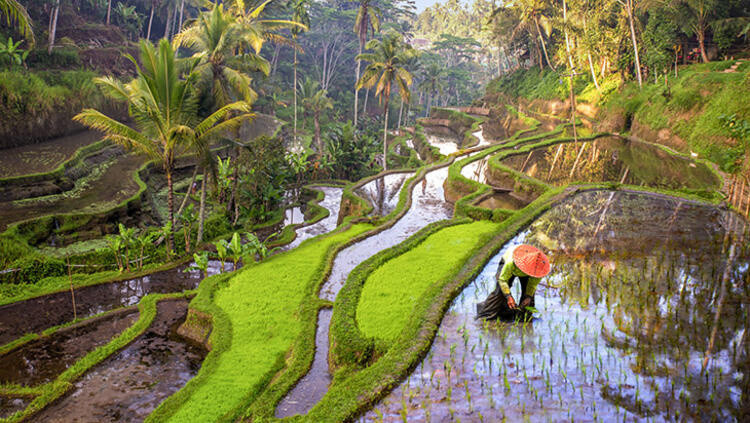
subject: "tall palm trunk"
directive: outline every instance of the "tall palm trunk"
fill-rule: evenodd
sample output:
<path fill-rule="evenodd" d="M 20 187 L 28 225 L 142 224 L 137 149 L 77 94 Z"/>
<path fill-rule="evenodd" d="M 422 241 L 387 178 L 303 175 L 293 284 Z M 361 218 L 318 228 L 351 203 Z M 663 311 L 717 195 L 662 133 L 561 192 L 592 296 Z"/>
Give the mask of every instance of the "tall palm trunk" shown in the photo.
<path fill-rule="evenodd" d="M 196 242 L 196 246 L 198 249 L 202 241 L 204 228 L 205 210 L 206 188 L 206 179 L 207 175 L 204 169 L 201 186 L 201 192 L 199 214 L 199 223 L 197 237 Z"/>
<path fill-rule="evenodd" d="M 397 130 L 400 130 L 401 126 L 403 110 L 404 109 L 404 105 L 403 98 L 401 101 L 398 119 Z"/>
<path fill-rule="evenodd" d="M 172 9 L 169 7 L 167 7 L 167 18 L 165 27 L 164 38 L 165 38 L 169 39 L 173 16 Z"/>
<path fill-rule="evenodd" d="M 168 196 L 168 210 L 169 220 L 172 225 L 172 230 L 170 231 L 169 240 L 171 246 L 174 247 L 174 231 L 175 225 L 174 204 L 173 185 L 172 172 L 170 166 L 165 166 L 165 171 L 167 180 Z"/>
<path fill-rule="evenodd" d="M 318 152 L 321 157 L 324 153 L 324 147 L 322 142 L 320 122 L 319 121 L 320 115 L 317 111 L 313 116 L 314 122 L 315 138 L 315 142 L 318 147 Z"/>
<path fill-rule="evenodd" d="M 385 91 L 385 102 L 384 109 L 385 113 L 384 126 L 383 149 L 384 153 L 383 160 L 383 170 L 387 170 L 387 147 L 388 125 L 389 110 L 390 92 L 390 87 L 387 87 Z"/>
<path fill-rule="evenodd" d="M 297 142 L 297 125 L 298 121 L 297 100 L 297 68 L 298 64 L 297 59 L 297 50 L 295 45 L 294 52 L 294 64 L 293 62 L 294 70 L 294 79 L 293 86 L 294 96 L 293 103 L 294 117 L 294 121 L 293 138 L 295 146 Z"/>
<path fill-rule="evenodd" d="M 112 0 L 108 0 L 107 14 L 106 17 L 106 25 L 110 25 L 111 8 Z"/>
<path fill-rule="evenodd" d="M 184 8 L 185 0 L 181 0 L 179 18 L 179 23 L 178 25 L 177 32 L 180 32 L 182 28 L 184 12 Z"/>
<path fill-rule="evenodd" d="M 635 61 L 636 73 L 638 81 L 640 88 L 642 85 L 642 76 L 639 55 L 637 41 L 636 37 L 634 24 L 633 5 L 633 0 L 626 0 L 626 7 L 628 16 L 631 35 L 631 40 L 633 45 Z"/>
<path fill-rule="evenodd" d="M 152 26 L 153 21 L 155 4 L 152 1 L 152 6 L 150 14 L 147 32 L 146 37 L 147 40 L 150 40 L 150 38 Z"/>
<path fill-rule="evenodd" d="M 361 60 L 357 60 L 356 72 L 355 87 L 354 110 L 354 125 L 355 129 L 357 128 L 358 116 L 358 94 L 359 90 L 357 84 L 360 78 L 361 66 Z M 362 55 L 363 44 L 360 39 L 359 48 L 359 52 L 358 54 Z"/>
<path fill-rule="evenodd" d="M 704 22 L 700 19 L 696 33 L 699 44 L 699 48 L 701 55 L 702 60 L 704 63 L 708 63 L 709 59 L 706 52 L 705 43 L 705 30 L 706 30 Z"/>
<path fill-rule="evenodd" d="M 554 70 L 556 70 L 554 66 L 551 62 L 548 56 L 548 53 L 546 48 L 546 44 L 544 40 L 543 34 L 541 32 L 537 18 L 534 19 L 534 20 L 537 31 L 542 47 L 547 64 Z"/>
<path fill-rule="evenodd" d="M 367 111 L 367 107 L 369 95 L 369 89 L 366 89 L 366 93 L 363 108 L 363 115 L 366 115 Z"/>
<path fill-rule="evenodd" d="M 60 0 L 56 0 L 55 5 L 51 14 L 51 28 L 49 33 L 48 46 L 48 54 L 51 54 L 54 45 L 56 33 L 57 22 L 59 13 L 60 5 Z"/>
<path fill-rule="evenodd" d="M 571 43 L 567 29 L 567 9 L 566 0 L 563 0 L 563 8 L 564 30 L 565 42 L 566 50 L 570 67 L 572 72 L 575 67 L 573 63 L 570 44 Z"/>

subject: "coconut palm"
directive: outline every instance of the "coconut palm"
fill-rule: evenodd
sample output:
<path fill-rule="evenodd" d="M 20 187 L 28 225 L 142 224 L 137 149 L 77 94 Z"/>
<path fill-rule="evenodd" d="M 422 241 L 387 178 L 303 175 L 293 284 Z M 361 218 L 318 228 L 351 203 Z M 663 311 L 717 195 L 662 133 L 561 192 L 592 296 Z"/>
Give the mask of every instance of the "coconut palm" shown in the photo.
<path fill-rule="evenodd" d="M 405 43 L 401 34 L 394 32 L 389 32 L 384 36 L 382 41 L 378 40 L 370 40 L 365 47 L 373 52 L 358 55 L 357 59 L 369 62 L 357 84 L 358 88 L 370 88 L 375 87 L 377 95 L 384 106 L 383 165 L 385 170 L 387 166 L 387 151 L 388 115 L 392 85 L 395 81 L 402 101 L 409 102 L 410 94 L 409 87 L 412 82 L 412 76 L 404 67 L 415 53 L 411 47 Z"/>
<path fill-rule="evenodd" d="M 104 134 L 106 139 L 146 155 L 162 165 L 167 179 L 169 224 L 174 228 L 175 219 L 173 208 L 174 203 L 172 174 L 175 156 L 184 151 L 207 151 L 212 140 L 236 127 L 251 116 L 249 102 L 239 101 L 223 106 L 204 119 L 197 118 L 197 104 L 198 94 L 194 86 L 196 75 L 194 70 L 197 63 L 193 58 L 187 67 L 187 77 L 182 79 L 178 70 L 180 66 L 171 45 L 166 39 L 162 39 L 157 48 L 145 39 L 140 42 L 140 60 L 136 61 L 132 56 L 125 56 L 136 65 L 137 77 L 126 85 L 113 77 L 95 78 L 96 82 L 107 96 L 128 104 L 130 114 L 138 126 L 136 130 L 94 109 L 85 109 L 73 119 Z M 170 243 L 174 246 L 173 237 L 170 234 Z M 234 113 L 234 117 L 226 118 L 230 113 Z"/>
<path fill-rule="evenodd" d="M 293 11 L 292 20 L 309 28 L 310 22 L 310 17 L 308 12 L 310 5 L 310 0 L 293 0 Z M 297 61 L 298 49 L 296 45 L 293 47 L 294 53 L 294 60 L 293 64 L 294 72 L 293 87 L 295 87 L 294 91 L 293 110 L 294 113 L 293 134 L 295 145 L 297 140 L 297 92 L 296 88 L 297 84 L 297 77 L 298 59 Z M 296 43 L 298 36 L 304 29 L 300 27 L 293 27 L 291 31 L 294 42 Z"/>
<path fill-rule="evenodd" d="M 238 19 L 243 26 L 244 30 L 248 32 L 252 41 L 247 45 L 254 50 L 256 54 L 259 54 L 264 42 L 278 43 L 291 45 L 293 43 L 278 32 L 281 30 L 296 28 L 306 29 L 306 26 L 298 22 L 292 20 L 270 19 L 261 18 L 266 8 L 272 0 L 267 0 L 255 7 L 250 6 L 243 0 L 230 0 L 228 8 Z"/>
<path fill-rule="evenodd" d="M 380 26 L 379 15 L 381 10 L 371 5 L 371 0 L 361 0 L 357 15 L 355 20 L 354 31 L 357 34 L 359 43 L 359 50 L 358 54 L 361 55 L 367 39 L 367 35 L 370 30 L 374 33 L 379 31 Z M 356 129 L 358 118 L 358 98 L 359 84 L 355 88 L 354 113 L 354 124 Z M 361 68 L 361 60 L 357 57 L 356 75 L 354 80 L 359 81 Z"/>
<path fill-rule="evenodd" d="M 512 32 L 511 39 L 516 38 L 519 32 L 526 31 L 531 35 L 535 31 L 542 47 L 547 64 L 553 69 L 555 68 L 549 58 L 544 37 L 542 30 L 549 36 L 552 28 L 552 20 L 545 14 L 549 5 L 549 0 L 515 0 L 511 3 L 500 7 L 495 10 L 492 15 L 493 18 L 507 8 L 516 9 L 519 14 L 519 20 L 517 25 Z M 540 59 L 540 69 L 544 67 Z"/>
<path fill-rule="evenodd" d="M 321 115 L 325 110 L 333 108 L 333 104 L 330 98 L 327 97 L 327 91 L 320 88 L 319 82 L 307 77 L 304 82 L 299 83 L 299 93 L 302 98 L 302 104 L 306 112 L 312 115 L 314 123 L 314 140 L 318 150 L 318 154 L 322 156 L 324 151 L 324 147 L 321 136 L 320 119 Z"/>
<path fill-rule="evenodd" d="M 15 28 L 25 37 L 32 47 L 35 43 L 34 35 L 31 24 L 32 22 L 25 8 L 15 0 L 0 0 L 0 16 L 4 17 L 7 25 Z"/>
<path fill-rule="evenodd" d="M 430 107 L 432 106 L 432 101 L 436 92 L 440 97 L 443 93 L 445 73 L 443 67 L 434 62 L 425 67 L 422 73 L 422 79 L 417 87 L 428 95 L 426 113 L 429 114 Z"/>

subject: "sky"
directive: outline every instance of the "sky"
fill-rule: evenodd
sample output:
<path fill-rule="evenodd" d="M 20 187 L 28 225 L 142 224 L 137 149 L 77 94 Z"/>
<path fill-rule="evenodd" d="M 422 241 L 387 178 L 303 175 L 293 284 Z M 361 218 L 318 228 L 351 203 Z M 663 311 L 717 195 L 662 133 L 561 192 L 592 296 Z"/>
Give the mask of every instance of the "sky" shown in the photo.
<path fill-rule="evenodd" d="M 437 0 L 415 0 L 415 1 L 417 8 L 417 13 L 421 12 L 426 8 L 436 3 L 441 2 Z"/>

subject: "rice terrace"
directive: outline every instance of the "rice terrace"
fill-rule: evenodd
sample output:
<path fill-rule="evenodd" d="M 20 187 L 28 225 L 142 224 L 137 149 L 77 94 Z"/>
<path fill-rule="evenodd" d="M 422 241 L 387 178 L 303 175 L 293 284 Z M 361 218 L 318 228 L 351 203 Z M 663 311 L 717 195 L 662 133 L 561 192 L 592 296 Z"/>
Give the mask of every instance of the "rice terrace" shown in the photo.
<path fill-rule="evenodd" d="M 750 421 L 750 0 L 256 0 L 250 1 L 0 0 L 0 422 L 513 422 Z"/>

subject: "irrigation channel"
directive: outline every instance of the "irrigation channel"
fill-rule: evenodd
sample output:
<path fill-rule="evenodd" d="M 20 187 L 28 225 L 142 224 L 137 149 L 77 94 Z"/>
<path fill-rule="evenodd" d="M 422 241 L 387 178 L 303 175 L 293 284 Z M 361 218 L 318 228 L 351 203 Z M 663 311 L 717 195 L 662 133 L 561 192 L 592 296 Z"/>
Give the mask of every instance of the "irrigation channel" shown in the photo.
<path fill-rule="evenodd" d="M 176 329 L 185 319 L 187 312 L 187 300 L 163 300 L 157 304 L 157 315 L 149 329 L 124 349 L 94 367 L 75 383 L 75 389 L 33 418 L 37 421 L 121 421 L 142 420 L 167 397 L 178 390 L 198 372 L 206 352 L 202 347 L 194 345 L 177 334 Z M 195 289 L 202 280 L 201 272 L 188 270 L 190 264 L 132 279 L 84 287 L 75 290 L 77 317 L 82 321 L 21 345 L 0 355 L 0 384 L 36 386 L 53 381 L 70 366 L 96 348 L 107 343 L 134 323 L 140 316 L 135 306 L 147 294 L 180 292 Z M 65 291 L 0 306 L 0 346 L 29 333 L 36 333 L 72 321 L 74 316 L 70 291 Z M 343 190 L 339 187 L 315 186 L 326 195 L 319 205 L 329 210 L 329 216 L 313 224 L 296 227 L 296 239 L 284 248 L 292 248 L 306 239 L 335 229 Z M 26 407 L 32 399 L 0 396 L 0 417 L 6 417 Z M 300 225 L 303 219 L 300 210 L 289 209 L 284 223 Z M 208 276 L 221 272 L 222 264 L 213 259 L 209 263 Z M 232 263 L 224 263 L 225 271 L 232 271 Z"/>
<path fill-rule="evenodd" d="M 480 275 L 454 300 L 426 357 L 400 386 L 361 418 L 365 421 L 528 421 L 594 420 L 599 421 L 665 420 L 744 421 L 748 413 L 750 345 L 750 322 L 748 274 L 750 251 L 742 240 L 748 235 L 746 223 L 740 216 L 719 208 L 665 196 L 630 192 L 591 191 L 578 194 L 553 207 L 511 240 L 485 266 Z M 527 323 L 475 321 L 476 307 L 495 287 L 495 273 L 505 249 L 523 243 L 538 245 L 551 253 L 552 273 L 543 280 L 536 295 L 537 316 Z M 515 297 L 520 298 L 518 282 L 511 287 Z"/>

